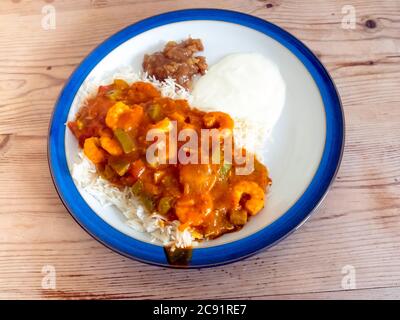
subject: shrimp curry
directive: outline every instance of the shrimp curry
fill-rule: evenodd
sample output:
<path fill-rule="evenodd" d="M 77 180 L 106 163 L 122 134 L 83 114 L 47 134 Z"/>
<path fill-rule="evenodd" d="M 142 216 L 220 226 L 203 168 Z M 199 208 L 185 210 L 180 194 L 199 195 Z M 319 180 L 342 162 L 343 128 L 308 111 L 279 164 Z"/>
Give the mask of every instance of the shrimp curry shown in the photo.
<path fill-rule="evenodd" d="M 122 80 L 115 80 L 111 85 L 100 86 L 96 95 L 88 100 L 78 113 L 75 120 L 68 123 L 69 128 L 77 139 L 85 154 L 96 166 L 98 173 L 116 186 L 131 188 L 132 192 L 149 212 L 157 212 L 169 221 L 180 220 L 180 230 L 188 228 L 197 239 L 210 239 L 241 228 L 247 221 L 250 216 L 255 215 L 263 208 L 267 189 L 271 183 L 266 167 L 255 158 L 252 172 L 242 176 L 236 172 L 240 165 L 234 160 L 229 163 L 224 161 L 208 164 L 183 164 L 178 160 L 176 164 L 148 162 L 146 158 L 146 150 L 152 142 L 145 139 L 149 130 L 155 128 L 167 132 L 171 127 L 172 122 L 176 123 L 178 131 L 189 128 L 199 133 L 204 129 L 224 129 L 224 134 L 232 134 L 234 122 L 228 114 L 220 112 L 204 112 L 189 106 L 187 101 L 162 97 L 158 89 L 148 82 L 136 82 L 130 85 Z M 243 148 L 237 148 L 233 142 L 232 151 L 250 154 Z M 177 141 L 178 148 L 185 143 Z M 219 152 L 224 153 L 223 145 Z M 200 150 L 192 150 L 189 152 L 200 152 Z"/>

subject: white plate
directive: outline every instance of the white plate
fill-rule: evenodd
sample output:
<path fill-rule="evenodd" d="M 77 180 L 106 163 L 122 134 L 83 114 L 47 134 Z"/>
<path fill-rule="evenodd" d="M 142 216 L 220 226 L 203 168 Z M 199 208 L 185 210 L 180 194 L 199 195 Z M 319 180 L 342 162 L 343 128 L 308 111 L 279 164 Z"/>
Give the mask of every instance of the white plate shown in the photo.
<path fill-rule="evenodd" d="M 203 242 L 201 246 L 223 248 L 221 245 L 241 243 L 237 240 L 248 240 L 253 235 L 262 233 L 282 217 L 283 229 L 292 229 L 307 217 L 325 193 L 339 165 L 343 143 L 343 117 L 339 99 L 332 82 L 325 70 L 314 55 L 299 41 L 275 26 L 257 18 L 233 12 L 221 10 L 184 10 L 153 17 L 125 29 L 108 40 L 93 52 L 75 72 L 60 98 L 56 109 L 62 106 L 70 111 L 62 115 L 72 120 L 87 94 L 87 89 L 102 83 L 124 68 L 131 68 L 135 71 L 140 72 L 144 53 L 161 50 L 168 40 L 185 40 L 188 36 L 201 39 L 205 48 L 204 54 L 210 66 L 229 53 L 256 52 L 262 54 L 277 65 L 283 77 L 286 87 L 285 105 L 281 115 L 262 151 L 265 163 L 269 168 L 273 183 L 267 198 L 265 209 L 249 221 L 242 230 L 228 234 L 214 240 Z M 141 242 L 150 242 L 149 235 L 137 232 L 125 224 L 125 217 L 114 207 L 104 208 L 92 197 L 78 188 L 80 194 L 93 211 L 108 224 L 120 232 Z M 69 130 L 65 130 L 65 156 L 70 169 L 79 151 L 76 139 Z M 67 202 L 67 207 L 86 229 L 93 234 L 74 211 Z M 292 207 L 298 211 L 292 216 L 284 217 Z M 210 263 L 221 263 L 228 261 L 215 258 Z M 124 251 L 102 239 L 100 239 L 118 251 Z M 254 249 L 250 249 L 237 258 L 253 253 Z M 309 197 L 304 193 L 309 187 L 313 187 Z M 54 176 L 55 181 L 62 198 L 63 193 Z M 49 155 L 51 164 L 51 139 L 50 135 Z M 323 170 L 320 177 L 316 176 L 317 170 Z M 327 123 L 329 127 L 329 141 L 327 141 Z M 315 178 L 322 181 L 314 181 L 315 186 L 309 186 Z M 271 228 L 270 232 L 277 232 L 278 237 L 278 229 Z M 53 118 L 53 128 L 57 113 L 57 109 Z M 279 234 L 279 239 L 291 230 L 287 230 L 284 234 Z M 55 177 L 55 167 L 51 169 Z M 148 260 L 136 255 L 140 260 Z M 56 152 L 62 152 L 58 146 Z M 161 263 L 152 259 L 152 263 Z M 202 249 L 195 249 L 200 253 Z M 325 160 L 321 162 L 323 155 Z"/>

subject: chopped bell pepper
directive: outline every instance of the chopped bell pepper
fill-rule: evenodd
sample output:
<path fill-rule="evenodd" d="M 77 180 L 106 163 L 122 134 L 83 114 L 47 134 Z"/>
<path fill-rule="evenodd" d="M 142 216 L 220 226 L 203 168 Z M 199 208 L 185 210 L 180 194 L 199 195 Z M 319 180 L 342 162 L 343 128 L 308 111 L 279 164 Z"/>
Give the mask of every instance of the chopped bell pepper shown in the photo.
<path fill-rule="evenodd" d="M 128 160 L 121 158 L 110 158 L 109 161 L 109 165 L 113 168 L 115 172 L 117 172 L 119 176 L 123 176 L 128 170 L 130 165 L 130 163 Z"/>
<path fill-rule="evenodd" d="M 158 204 L 158 209 L 159 213 L 163 215 L 167 213 L 172 207 L 173 197 L 169 197 L 167 196 L 161 198 Z"/>
<path fill-rule="evenodd" d="M 244 210 L 233 210 L 230 214 L 230 222 L 235 225 L 237 226 L 241 226 L 245 224 L 246 224 L 248 216 L 246 211 Z"/>
<path fill-rule="evenodd" d="M 150 118 L 152 120 L 156 122 L 160 121 L 161 120 L 164 118 L 164 114 L 163 113 L 160 105 L 156 103 L 154 104 L 152 104 L 147 111 Z"/>
<path fill-rule="evenodd" d="M 125 153 L 129 153 L 133 151 L 136 147 L 135 141 L 134 140 L 127 132 L 122 129 L 119 128 L 114 131 L 114 134 L 117 139 L 121 145 L 124 152 Z"/>
<path fill-rule="evenodd" d="M 135 179 L 137 179 L 145 172 L 146 168 L 145 164 L 144 163 L 141 159 L 137 159 L 139 160 L 134 161 L 131 166 L 130 171 L 130 172 Z"/>
<path fill-rule="evenodd" d="M 122 94 L 122 91 L 118 89 L 113 89 L 109 91 L 106 94 L 107 97 L 112 100 L 115 101 L 119 100 Z"/>
<path fill-rule="evenodd" d="M 154 211 L 155 206 L 154 199 L 150 196 L 146 194 L 142 194 L 141 199 L 143 204 L 147 210 L 151 212 Z"/>
<path fill-rule="evenodd" d="M 121 90 L 129 88 L 129 84 L 125 81 L 121 79 L 115 79 L 113 84 L 115 88 Z"/>
<path fill-rule="evenodd" d="M 138 180 L 132 185 L 131 190 L 134 195 L 138 196 L 142 193 L 143 189 L 144 186 L 142 181 L 140 180 Z"/>
<path fill-rule="evenodd" d="M 231 170 L 232 165 L 228 163 L 225 163 L 220 167 L 219 172 L 219 178 L 222 180 L 226 180 L 228 178 L 230 170 Z"/>

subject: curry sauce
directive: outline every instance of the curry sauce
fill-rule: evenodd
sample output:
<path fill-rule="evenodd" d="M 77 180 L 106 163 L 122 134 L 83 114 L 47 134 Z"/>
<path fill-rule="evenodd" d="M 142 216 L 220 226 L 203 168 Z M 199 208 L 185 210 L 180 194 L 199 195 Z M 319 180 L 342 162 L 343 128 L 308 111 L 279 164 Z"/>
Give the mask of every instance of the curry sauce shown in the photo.
<path fill-rule="evenodd" d="M 265 194 L 271 182 L 266 167 L 255 158 L 252 172 L 245 175 L 239 175 L 236 170 L 242 166 L 234 160 L 230 163 L 223 161 L 201 164 L 183 164 L 179 160 L 175 163 L 164 163 L 150 162 L 146 156 L 147 149 L 155 142 L 145 139 L 150 129 L 156 129 L 167 133 L 171 128 L 173 122 L 179 131 L 186 129 L 194 130 L 201 136 L 202 129 L 215 129 L 224 134 L 232 135 L 234 122 L 228 114 L 220 112 L 204 112 L 189 106 L 188 101 L 163 97 L 160 92 L 152 84 L 144 82 L 136 82 L 130 85 L 122 80 L 115 80 L 112 84 L 99 87 L 97 94 L 89 99 L 76 115 L 76 119 L 68 123 L 69 128 L 77 139 L 86 156 L 95 164 L 99 174 L 115 185 L 121 187 L 129 187 L 148 212 L 157 212 L 169 221 L 180 220 L 180 231 L 189 228 L 196 239 L 210 239 L 241 228 L 247 221 L 249 217 L 258 213 L 264 206 Z M 231 152 L 251 155 L 243 148 L 237 148 L 233 142 Z M 210 143 L 210 149 L 189 150 L 200 154 L 206 152 L 214 156 Z M 221 141 L 220 160 L 227 151 Z M 176 150 L 184 146 L 185 141 L 176 141 Z"/>

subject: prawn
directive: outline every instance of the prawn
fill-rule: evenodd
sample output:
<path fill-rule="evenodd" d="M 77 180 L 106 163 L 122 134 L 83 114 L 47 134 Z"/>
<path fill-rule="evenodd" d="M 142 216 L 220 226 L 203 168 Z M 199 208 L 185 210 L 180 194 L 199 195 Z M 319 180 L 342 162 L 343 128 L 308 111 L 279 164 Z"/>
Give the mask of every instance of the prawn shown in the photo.
<path fill-rule="evenodd" d="M 105 150 L 110 154 L 114 156 L 120 156 L 123 152 L 123 151 L 118 141 L 113 138 L 108 137 L 106 136 L 102 136 L 100 139 L 100 143 L 101 147 Z"/>
<path fill-rule="evenodd" d="M 175 212 L 180 222 L 182 223 L 179 228 L 181 230 L 191 226 L 200 226 L 204 222 L 204 218 L 212 212 L 213 208 L 213 200 L 209 193 L 201 193 L 203 194 L 191 195 L 184 195 L 177 200 L 175 207 Z"/>
<path fill-rule="evenodd" d="M 154 129 L 159 130 L 162 132 L 167 133 L 173 129 L 173 124 L 169 118 L 167 117 L 165 117 L 165 118 L 161 120 L 155 124 L 150 126 L 150 129 Z"/>
<path fill-rule="evenodd" d="M 204 192 L 208 192 L 212 189 L 215 184 L 216 180 L 216 176 L 212 169 L 212 166 L 208 164 L 187 164 L 180 167 L 179 173 L 179 177 L 180 181 L 184 186 L 184 193 L 187 194 L 196 191 L 201 193 Z"/>
<path fill-rule="evenodd" d="M 126 130 L 130 130 L 131 129 L 139 124 L 142 118 L 144 113 L 143 108 L 139 105 L 135 105 L 131 108 L 127 105 L 122 102 L 117 102 L 108 110 L 105 121 L 107 126 L 112 129 L 115 130 L 119 128 Z"/>
<path fill-rule="evenodd" d="M 235 210 L 241 209 L 241 201 L 246 194 L 249 198 L 244 202 L 244 206 L 247 211 L 252 215 L 256 215 L 264 206 L 265 194 L 263 190 L 256 182 L 250 181 L 240 181 L 233 186 L 232 193 L 232 203 Z"/>
<path fill-rule="evenodd" d="M 84 140 L 84 146 L 83 150 L 85 155 L 95 164 L 102 163 L 105 159 L 105 154 L 104 150 L 99 147 L 100 143 L 99 138 L 95 137 L 91 137 Z"/>
<path fill-rule="evenodd" d="M 204 125 L 208 128 L 215 128 L 222 132 L 222 136 L 227 136 L 231 134 L 234 126 L 234 122 L 232 118 L 227 114 L 222 112 L 210 112 L 205 115 L 204 115 L 203 119 Z"/>

